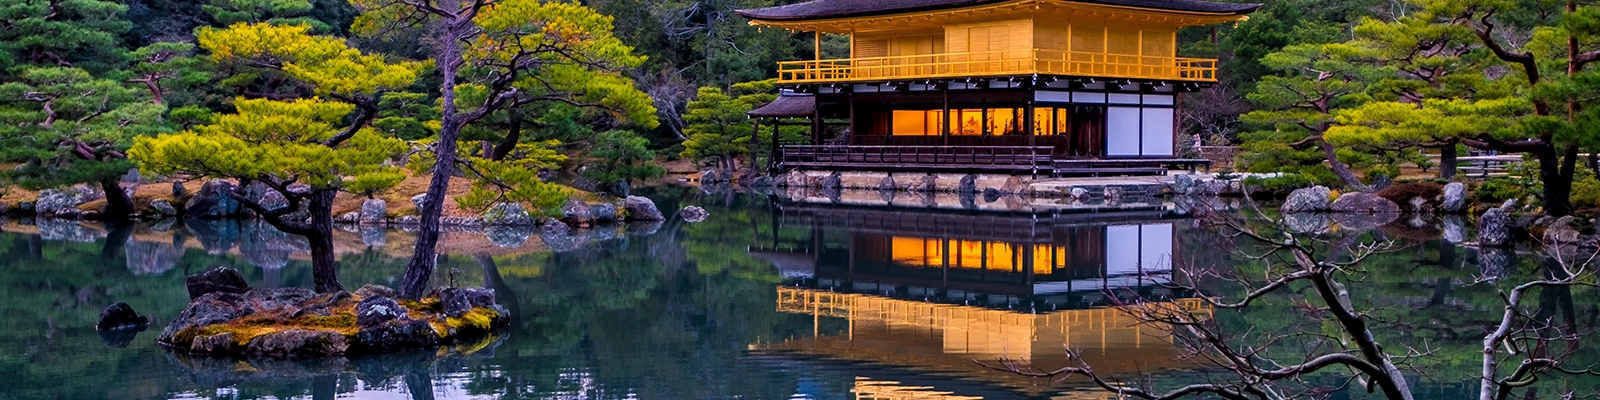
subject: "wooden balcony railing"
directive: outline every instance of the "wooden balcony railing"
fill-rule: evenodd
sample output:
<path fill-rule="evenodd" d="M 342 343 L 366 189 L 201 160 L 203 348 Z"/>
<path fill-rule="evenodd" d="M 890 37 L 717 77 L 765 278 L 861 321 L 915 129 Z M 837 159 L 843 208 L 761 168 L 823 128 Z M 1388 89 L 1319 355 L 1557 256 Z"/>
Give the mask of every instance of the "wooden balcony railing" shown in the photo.
<path fill-rule="evenodd" d="M 1036 174 L 1041 170 L 1049 171 L 1054 148 L 1045 146 L 887 146 L 787 145 L 780 148 L 779 162 L 782 167 L 849 168 L 880 170 L 968 170 L 1024 172 Z"/>
<path fill-rule="evenodd" d="M 1206 59 L 1130 55 L 1100 52 L 1082 52 L 1030 49 L 966 53 L 958 53 L 779 62 L 779 83 L 809 83 L 851 81 L 969 77 L 1026 74 L 1045 74 L 1113 78 L 1132 78 L 1215 82 L 1217 59 Z"/>

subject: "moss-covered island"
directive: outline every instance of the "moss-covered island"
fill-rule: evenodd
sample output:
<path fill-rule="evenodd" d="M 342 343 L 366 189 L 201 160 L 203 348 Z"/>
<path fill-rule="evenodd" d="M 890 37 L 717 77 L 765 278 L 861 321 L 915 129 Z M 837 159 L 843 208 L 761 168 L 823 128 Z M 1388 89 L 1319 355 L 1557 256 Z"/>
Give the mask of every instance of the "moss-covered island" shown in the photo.
<path fill-rule="evenodd" d="M 184 311 L 165 328 L 157 341 L 176 351 L 200 354 L 264 356 L 325 356 L 384 353 L 403 349 L 431 347 L 486 336 L 509 322 L 508 313 L 495 303 L 493 290 L 483 288 L 439 287 L 421 300 L 399 300 L 391 288 L 367 284 L 353 293 L 342 291 L 320 294 L 304 288 L 247 288 L 234 270 L 218 268 L 188 278 L 191 301 Z"/>

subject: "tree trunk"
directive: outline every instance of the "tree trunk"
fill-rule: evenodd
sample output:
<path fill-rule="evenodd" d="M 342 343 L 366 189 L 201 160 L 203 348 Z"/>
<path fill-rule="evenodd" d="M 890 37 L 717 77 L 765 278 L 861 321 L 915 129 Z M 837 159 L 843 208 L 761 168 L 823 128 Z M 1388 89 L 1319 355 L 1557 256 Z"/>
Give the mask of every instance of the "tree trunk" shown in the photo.
<path fill-rule="evenodd" d="M 1441 153 L 1440 176 L 1443 179 L 1453 179 L 1457 173 L 1459 168 L 1457 154 L 1458 145 L 1455 143 L 1451 143 L 1440 148 Z"/>
<path fill-rule="evenodd" d="M 1572 212 L 1570 200 L 1578 148 L 1574 145 L 1567 145 L 1563 152 L 1564 156 L 1556 153 L 1553 147 L 1535 152 L 1540 164 L 1540 178 L 1544 185 L 1542 195 L 1545 214 L 1556 217 L 1570 215 Z"/>
<path fill-rule="evenodd" d="M 486 155 L 487 159 L 498 161 L 502 160 L 512 152 L 521 139 L 521 120 L 514 115 L 510 116 L 510 128 L 507 134 L 492 151 L 491 155 Z"/>
<path fill-rule="evenodd" d="M 406 299 L 419 299 L 427 288 L 436 263 L 436 248 L 440 234 L 440 218 L 449 182 L 455 170 L 457 143 L 464 120 L 455 104 L 456 96 L 457 74 L 462 62 L 462 56 L 459 38 L 463 36 L 472 21 L 457 16 L 457 20 L 446 21 L 439 41 L 437 58 L 439 70 L 442 76 L 441 93 L 442 108 L 440 137 L 435 149 L 437 160 L 420 213 L 421 224 L 415 244 L 413 256 L 409 262 L 401 284 L 400 296 Z"/>
<path fill-rule="evenodd" d="M 131 216 L 134 212 L 134 207 L 132 201 L 122 189 L 119 183 L 121 178 L 117 177 L 109 177 L 101 180 L 100 184 L 104 193 L 107 203 L 105 212 L 101 215 L 109 219 L 111 218 L 122 219 Z"/>
<path fill-rule="evenodd" d="M 1319 141 L 1319 145 L 1328 161 L 1333 172 L 1343 180 L 1347 186 L 1356 190 L 1364 192 L 1370 190 L 1370 187 L 1363 183 L 1346 164 L 1338 160 L 1335 147 L 1327 141 Z"/>
<path fill-rule="evenodd" d="M 332 215 L 332 207 L 337 191 L 332 189 L 316 190 L 309 198 L 308 210 L 311 217 L 310 227 L 311 231 L 306 236 L 310 245 L 313 268 L 313 275 L 315 290 L 319 293 L 330 293 L 344 290 L 338 279 L 338 267 L 333 246 L 332 235 L 333 226 Z"/>

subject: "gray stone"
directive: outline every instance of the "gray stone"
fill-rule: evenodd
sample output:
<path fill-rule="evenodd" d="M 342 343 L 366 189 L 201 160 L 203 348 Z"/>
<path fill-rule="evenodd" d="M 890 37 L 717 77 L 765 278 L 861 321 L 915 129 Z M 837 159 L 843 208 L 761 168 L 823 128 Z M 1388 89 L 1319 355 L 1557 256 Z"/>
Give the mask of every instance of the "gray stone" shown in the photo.
<path fill-rule="evenodd" d="M 1465 211 L 1466 199 L 1466 189 L 1464 184 L 1460 182 L 1452 182 L 1445 185 L 1443 189 L 1440 211 L 1448 213 L 1459 213 Z"/>
<path fill-rule="evenodd" d="M 224 332 L 215 335 L 203 336 L 199 336 L 195 337 L 190 346 L 189 351 L 193 353 L 226 354 L 234 352 L 237 345 L 231 332 Z"/>
<path fill-rule="evenodd" d="M 920 178 L 907 189 L 913 193 L 931 193 L 937 191 L 936 176 L 932 174 L 926 174 Z"/>
<path fill-rule="evenodd" d="M 369 328 L 379 326 L 394 320 L 407 318 L 407 312 L 398 302 L 389 297 L 379 295 L 366 297 L 359 302 L 355 309 L 357 319 L 356 324 L 359 328 Z"/>
<path fill-rule="evenodd" d="M 180 198 L 186 194 L 187 194 L 187 189 L 182 181 L 175 181 L 171 183 L 171 193 L 174 198 Z"/>
<path fill-rule="evenodd" d="M 569 234 L 571 230 L 570 226 L 558 220 L 553 220 L 542 225 L 540 231 L 541 235 L 565 235 Z"/>
<path fill-rule="evenodd" d="M 184 310 L 164 329 L 157 341 L 170 345 L 181 344 L 172 341 L 177 338 L 177 334 L 189 329 L 203 327 L 209 325 L 227 322 L 254 312 L 242 296 L 236 293 L 222 292 L 213 292 L 191 300 Z"/>
<path fill-rule="evenodd" d="M 1089 195 L 1089 191 L 1083 188 L 1077 187 L 1072 187 L 1068 192 L 1069 196 L 1074 199 L 1084 199 Z"/>
<path fill-rule="evenodd" d="M 126 329 L 141 327 L 146 325 L 150 322 L 148 318 L 137 314 L 128 304 L 119 302 L 112 305 L 103 310 L 95 329 L 103 331 Z"/>
<path fill-rule="evenodd" d="M 49 241 L 67 241 L 79 243 L 91 243 L 105 237 L 105 232 L 84 226 L 77 221 L 52 218 L 40 218 L 35 220 L 35 226 L 39 231 L 41 239 Z"/>
<path fill-rule="evenodd" d="M 240 211 L 240 205 L 231 195 L 235 188 L 233 183 L 222 180 L 208 180 L 199 191 L 194 194 L 185 205 L 185 215 L 195 218 L 210 219 L 235 217 Z"/>
<path fill-rule="evenodd" d="M 1466 241 L 1466 222 L 1464 217 L 1457 215 L 1452 215 L 1443 217 L 1441 222 L 1442 238 L 1451 243 L 1461 243 Z"/>
<path fill-rule="evenodd" d="M 338 216 L 334 218 L 334 222 L 341 223 L 352 224 L 359 223 L 360 219 L 360 213 L 352 211 Z"/>
<path fill-rule="evenodd" d="M 680 215 L 685 220 L 692 223 L 702 221 L 709 217 L 709 212 L 702 208 L 697 206 L 688 206 L 680 211 Z"/>
<path fill-rule="evenodd" d="M 386 201 L 381 199 L 369 198 L 364 201 L 361 207 L 359 217 L 359 222 L 363 224 L 381 224 L 385 222 L 387 217 L 387 205 Z"/>
<path fill-rule="evenodd" d="M 993 188 L 986 188 L 982 191 L 984 202 L 988 203 L 992 203 L 999 200 L 1002 194 L 1000 190 Z"/>
<path fill-rule="evenodd" d="M 164 199 L 156 199 L 151 201 L 150 206 L 151 209 L 160 215 L 167 216 L 174 216 L 178 215 L 178 211 L 171 203 Z"/>
<path fill-rule="evenodd" d="M 393 298 L 399 295 L 397 291 L 391 288 L 382 285 L 372 284 L 366 284 L 359 288 L 351 294 L 355 297 L 363 299 L 371 297 L 384 297 Z"/>
<path fill-rule="evenodd" d="M 623 208 L 626 213 L 627 220 L 648 221 L 661 221 L 665 220 L 664 216 L 651 199 L 640 196 L 627 196 L 623 202 Z"/>
<path fill-rule="evenodd" d="M 1120 204 L 1124 193 L 1124 188 L 1117 186 L 1104 186 L 1103 193 L 1107 203 L 1113 205 Z"/>
<path fill-rule="evenodd" d="M 1314 186 L 1310 187 L 1293 190 L 1279 209 L 1284 213 L 1311 212 L 1324 212 L 1330 209 L 1331 190 L 1326 187 L 1320 186 Z"/>
<path fill-rule="evenodd" d="M 217 267 L 199 274 L 185 277 L 186 288 L 191 301 L 202 297 L 208 294 L 217 292 L 239 294 L 246 293 L 250 288 L 242 276 L 235 269 L 224 267 Z"/>
<path fill-rule="evenodd" d="M 617 220 L 617 207 L 613 204 L 601 202 L 590 206 L 590 214 L 594 222 L 611 222 Z"/>
<path fill-rule="evenodd" d="M 484 234 L 490 242 L 499 247 L 504 248 L 520 248 L 536 232 L 535 227 L 527 225 L 492 225 L 484 228 Z"/>
<path fill-rule="evenodd" d="M 439 338 L 427 320 L 401 318 L 371 327 L 360 329 L 357 333 L 348 351 L 352 353 L 376 353 L 403 349 L 432 347 L 438 344 Z"/>
<path fill-rule="evenodd" d="M 1574 226 L 1575 218 L 1569 215 L 1561 217 L 1550 224 L 1545 231 L 1543 239 L 1544 243 L 1552 245 L 1559 244 L 1568 244 L 1578 242 L 1580 234 Z"/>
<path fill-rule="evenodd" d="M 424 193 L 412 197 L 411 201 L 415 208 L 420 211 L 423 207 L 423 203 L 427 200 L 427 195 Z"/>
<path fill-rule="evenodd" d="M 1394 202 L 1371 193 L 1355 192 L 1344 194 L 1330 204 L 1329 209 L 1334 212 L 1341 213 L 1374 214 L 1393 214 L 1398 215 L 1401 211 L 1398 205 Z"/>
<path fill-rule="evenodd" d="M 522 205 L 516 202 L 505 202 L 496 204 L 484 213 L 482 217 L 483 224 L 493 226 L 529 226 L 534 225 L 534 220 Z"/>
<path fill-rule="evenodd" d="M 976 175 L 968 174 L 960 178 L 957 190 L 958 193 L 963 194 L 973 194 L 977 192 L 976 183 Z"/>
<path fill-rule="evenodd" d="M 103 197 L 101 192 L 83 185 L 61 189 L 46 189 L 42 191 L 34 204 L 34 212 L 40 215 L 55 215 L 65 210 L 75 210 L 80 205 Z"/>
<path fill-rule="evenodd" d="M 343 354 L 348 350 L 349 346 L 344 335 L 336 332 L 316 330 L 291 329 L 261 335 L 251 340 L 245 347 L 245 353 L 255 355 L 288 356 L 326 356 Z"/>
<path fill-rule="evenodd" d="M 1380 191 L 1393 185 L 1393 181 L 1391 177 L 1386 174 L 1380 173 L 1373 178 L 1373 183 L 1370 185 L 1373 192 Z"/>
<path fill-rule="evenodd" d="M 890 192 L 898 190 L 895 180 L 892 175 L 885 175 L 880 181 L 878 185 L 877 189 L 881 192 L 889 191 Z"/>
<path fill-rule="evenodd" d="M 1172 186 L 1173 192 L 1179 194 L 1190 194 L 1196 188 L 1196 182 L 1191 175 L 1185 174 L 1174 175 L 1174 182 Z"/>
<path fill-rule="evenodd" d="M 582 225 L 590 222 L 592 218 L 588 204 L 582 200 L 575 198 L 569 198 L 566 204 L 561 207 L 562 219 L 570 224 Z"/>
<path fill-rule="evenodd" d="M 1479 223 L 1478 242 L 1480 246 L 1494 247 L 1507 246 L 1511 244 L 1512 234 L 1512 213 L 1517 202 L 1513 199 L 1505 201 L 1500 207 L 1488 209 L 1480 218 Z"/>
<path fill-rule="evenodd" d="M 836 171 L 824 178 L 821 184 L 821 188 L 826 189 L 842 189 L 842 179 L 839 172 Z"/>

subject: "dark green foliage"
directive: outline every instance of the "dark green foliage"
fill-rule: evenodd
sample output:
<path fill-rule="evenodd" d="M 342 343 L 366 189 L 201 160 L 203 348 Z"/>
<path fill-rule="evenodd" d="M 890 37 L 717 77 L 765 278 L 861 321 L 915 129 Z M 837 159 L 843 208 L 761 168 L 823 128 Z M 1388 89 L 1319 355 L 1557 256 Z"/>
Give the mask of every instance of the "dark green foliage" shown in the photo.
<path fill-rule="evenodd" d="M 657 155 L 647 147 L 649 141 L 631 131 L 621 130 L 614 130 L 601 133 L 596 136 L 594 144 L 587 153 L 594 161 L 588 164 L 580 171 L 584 176 L 602 183 L 623 182 L 630 183 L 638 179 L 652 179 L 660 177 L 665 174 L 665 169 L 655 161 Z"/>

